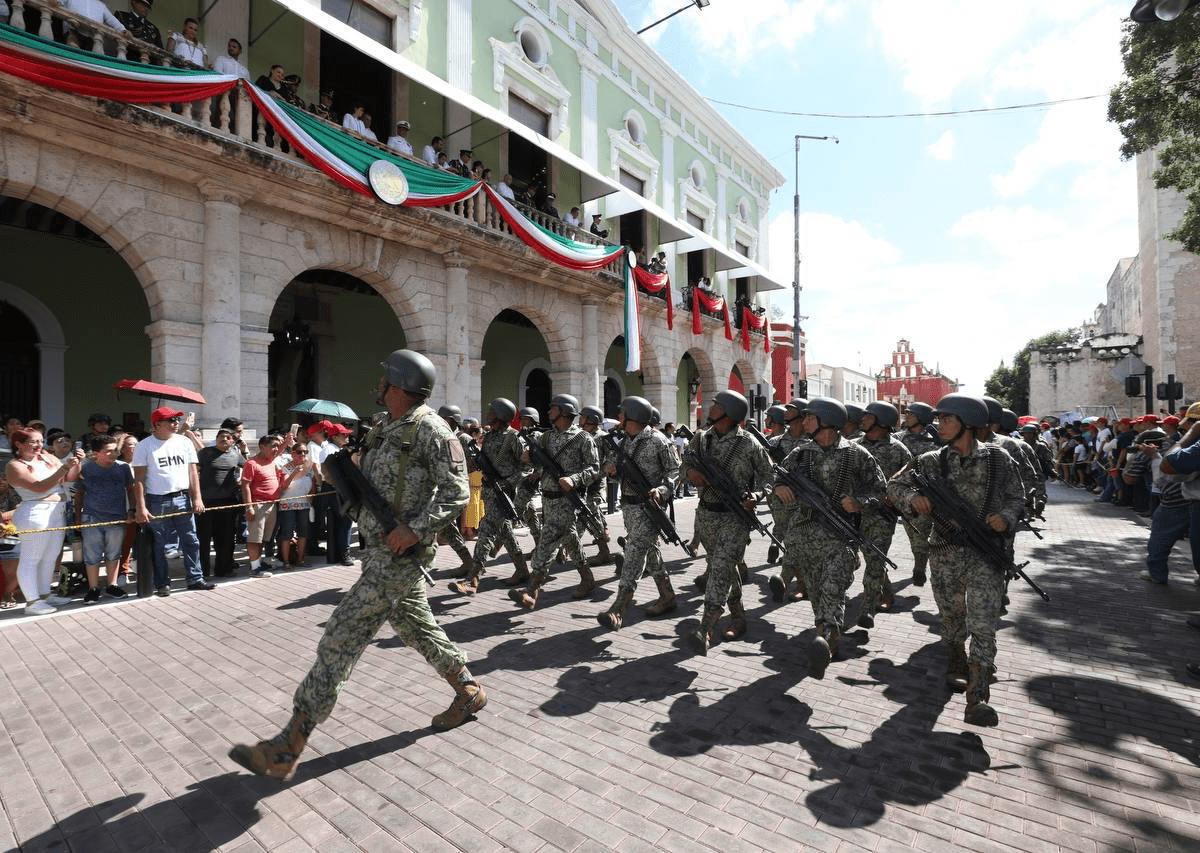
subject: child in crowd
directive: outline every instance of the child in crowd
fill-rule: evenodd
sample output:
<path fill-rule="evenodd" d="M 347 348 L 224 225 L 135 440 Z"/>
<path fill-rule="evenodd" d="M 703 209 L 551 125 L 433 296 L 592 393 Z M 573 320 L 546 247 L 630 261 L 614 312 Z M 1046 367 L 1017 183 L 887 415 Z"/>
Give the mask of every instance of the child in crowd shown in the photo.
<path fill-rule="evenodd" d="M 83 601 L 90 604 L 99 601 L 102 591 L 113 598 L 124 597 L 126 593 L 116 582 L 122 554 L 122 545 L 125 534 L 125 524 L 129 518 L 128 501 L 133 499 L 134 474 L 130 465 L 119 459 L 119 445 L 114 437 L 102 435 L 93 439 L 91 449 L 95 457 L 83 464 L 74 497 L 76 516 L 80 518 L 85 567 L 89 588 Z M 104 562 L 108 584 L 102 589 L 99 579 L 99 565 Z"/>

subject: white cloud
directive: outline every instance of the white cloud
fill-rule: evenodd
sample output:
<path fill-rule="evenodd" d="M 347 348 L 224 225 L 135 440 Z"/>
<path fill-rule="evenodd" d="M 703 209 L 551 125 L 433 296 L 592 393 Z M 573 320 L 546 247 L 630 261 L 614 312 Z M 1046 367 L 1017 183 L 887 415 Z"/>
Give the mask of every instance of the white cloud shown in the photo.
<path fill-rule="evenodd" d="M 687 26 L 707 55 L 720 56 L 722 62 L 732 68 L 775 48 L 791 50 L 805 37 L 813 32 L 821 19 L 836 20 L 842 16 L 842 5 L 832 0 L 715 0 L 705 9 L 689 9 L 642 36 L 652 43 L 662 36 L 669 26 Z M 652 0 L 640 21 L 631 23 L 636 30 L 681 8 L 681 0 Z"/>
<path fill-rule="evenodd" d="M 947 130 L 933 143 L 925 149 L 931 156 L 940 161 L 949 161 L 953 159 L 956 139 L 952 131 Z"/>
<path fill-rule="evenodd" d="M 1096 101 L 1058 105 L 1048 110 L 1035 139 L 1017 152 L 1007 173 L 992 176 L 991 181 L 996 192 L 1003 197 L 1015 197 L 1029 192 L 1045 179 L 1066 167 L 1077 166 L 1092 168 L 1117 161 L 1121 138 L 1119 130 L 1105 119 L 1105 101 Z"/>

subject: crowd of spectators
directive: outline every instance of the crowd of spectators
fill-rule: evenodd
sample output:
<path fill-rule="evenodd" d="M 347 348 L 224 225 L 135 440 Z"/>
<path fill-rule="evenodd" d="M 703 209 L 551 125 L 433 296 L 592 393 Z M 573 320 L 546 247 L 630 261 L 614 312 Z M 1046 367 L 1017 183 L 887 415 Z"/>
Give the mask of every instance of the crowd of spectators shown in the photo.
<path fill-rule="evenodd" d="M 236 544 L 245 543 L 250 577 L 270 578 L 273 570 L 310 566 L 309 556 L 325 553 L 330 564 L 354 565 L 350 555 L 351 522 L 323 478 L 322 463 L 347 442 L 353 430 L 324 420 L 301 434 L 298 424 L 260 436 L 255 456 L 247 452 L 241 420 L 227 418 L 208 441 L 195 429 L 192 415 L 163 406 L 153 412 L 149 434 L 139 421 L 132 433 L 103 414 L 93 414 L 78 440 L 60 428 L 48 429 L 41 420 L 4 416 L 0 444 L 0 566 L 3 570 L 0 608 L 8 609 L 23 603 L 30 616 L 48 613 L 74 600 L 64 582 L 75 568 L 87 579 L 80 592 L 85 603 L 122 597 L 135 567 L 132 556 L 139 528 L 149 531 L 153 541 L 151 563 L 135 569 L 152 573 L 154 593 L 163 597 L 171 594 L 170 561 L 182 560 L 187 590 L 215 589 L 212 579 L 237 576 Z"/>

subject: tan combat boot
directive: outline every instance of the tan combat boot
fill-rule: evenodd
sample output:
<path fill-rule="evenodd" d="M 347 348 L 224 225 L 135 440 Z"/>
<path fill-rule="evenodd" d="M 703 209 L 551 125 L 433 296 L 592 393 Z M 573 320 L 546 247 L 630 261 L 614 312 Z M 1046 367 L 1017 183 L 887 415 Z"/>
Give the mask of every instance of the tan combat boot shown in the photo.
<path fill-rule="evenodd" d="M 705 655 L 710 647 L 713 632 L 721 613 L 721 608 L 706 603 L 697 631 L 688 637 L 689 644 L 696 654 Z"/>
<path fill-rule="evenodd" d="M 596 542 L 598 546 L 598 554 L 588 559 L 588 565 L 594 567 L 606 564 L 614 560 L 610 548 L 608 539 L 601 539 Z"/>
<path fill-rule="evenodd" d="M 677 608 L 676 596 L 668 576 L 664 575 L 654 578 L 659 594 L 659 598 L 646 607 L 644 613 L 649 617 L 657 617 L 673 611 Z"/>
<path fill-rule="evenodd" d="M 968 683 L 966 690 L 967 706 L 964 715 L 964 722 L 973 725 L 989 727 L 998 725 L 998 714 L 988 703 L 990 696 L 990 685 L 991 668 L 976 662 L 970 662 L 969 667 Z"/>
<path fill-rule="evenodd" d="M 467 721 L 487 704 L 486 693 L 465 666 L 446 674 L 445 678 L 455 691 L 456 696 L 447 710 L 433 717 L 431 723 L 433 728 L 444 731 L 460 726 Z"/>
<path fill-rule="evenodd" d="M 295 712 L 283 730 L 270 740 L 261 741 L 253 746 L 241 744 L 235 745 L 228 754 L 232 760 L 255 774 L 288 782 L 293 777 L 301 755 L 316 724 L 306 714 Z"/>
<path fill-rule="evenodd" d="M 723 641 L 733 641 L 741 638 L 746 632 L 745 613 L 741 598 L 729 602 L 729 606 L 730 618 L 728 626 L 722 634 Z"/>
<path fill-rule="evenodd" d="M 473 560 L 470 571 L 464 580 L 450 583 L 449 587 L 460 594 L 469 595 L 473 595 L 477 592 L 481 576 L 484 574 L 484 565 Z"/>
<path fill-rule="evenodd" d="M 623 621 L 626 610 L 633 600 L 633 590 L 619 589 L 613 602 L 608 610 L 597 615 L 597 620 L 602 627 L 618 631 L 623 625 Z"/>
<path fill-rule="evenodd" d="M 927 574 L 926 570 L 928 558 L 926 554 L 918 557 L 914 557 L 915 562 L 912 577 L 912 582 L 914 586 L 924 586 L 927 580 Z"/>
<path fill-rule="evenodd" d="M 576 567 L 580 576 L 580 584 L 573 593 L 572 598 L 578 600 L 588 597 L 595 588 L 595 579 L 586 561 L 578 562 Z"/>
<path fill-rule="evenodd" d="M 945 683 L 955 692 L 963 692 L 968 686 L 968 660 L 963 640 L 957 641 L 948 641 L 948 657 Z"/>
<path fill-rule="evenodd" d="M 526 559 L 526 555 L 519 551 L 513 555 L 514 569 L 513 575 L 502 581 L 507 586 L 516 586 L 528 580 L 530 576 Z"/>
<path fill-rule="evenodd" d="M 532 576 L 528 587 L 524 590 L 514 589 L 509 591 L 509 597 L 516 603 L 525 609 L 529 610 L 533 610 L 536 606 L 540 593 L 541 583 L 533 581 Z"/>

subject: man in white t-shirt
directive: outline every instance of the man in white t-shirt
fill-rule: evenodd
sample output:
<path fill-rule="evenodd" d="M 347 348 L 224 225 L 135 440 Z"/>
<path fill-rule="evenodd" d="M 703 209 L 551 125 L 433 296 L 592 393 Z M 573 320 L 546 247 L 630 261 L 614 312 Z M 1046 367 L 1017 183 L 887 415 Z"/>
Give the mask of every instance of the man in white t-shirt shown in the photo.
<path fill-rule="evenodd" d="M 153 434 L 140 442 L 135 450 L 133 460 L 135 479 L 136 521 L 140 524 L 148 524 L 154 536 L 154 585 L 157 596 L 170 595 L 170 582 L 166 553 L 167 542 L 172 530 L 178 538 L 178 547 L 183 552 L 188 590 L 211 590 L 216 586 L 204 580 L 199 559 L 199 547 L 194 514 L 206 511 L 201 497 L 196 450 L 192 441 L 176 431 L 185 414 L 167 407 L 159 407 L 151 415 Z"/>

